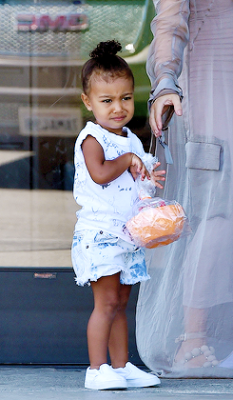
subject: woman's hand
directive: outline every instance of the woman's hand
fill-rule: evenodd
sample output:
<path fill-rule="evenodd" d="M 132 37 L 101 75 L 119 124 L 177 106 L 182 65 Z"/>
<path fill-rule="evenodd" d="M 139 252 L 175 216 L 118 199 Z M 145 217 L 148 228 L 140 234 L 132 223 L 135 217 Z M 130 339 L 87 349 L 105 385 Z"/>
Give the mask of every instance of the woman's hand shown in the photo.
<path fill-rule="evenodd" d="M 162 124 L 162 115 L 167 111 L 169 107 L 173 106 L 175 112 L 178 116 L 182 115 L 182 108 L 180 98 L 178 94 L 166 94 L 161 96 L 157 98 L 151 106 L 149 121 L 152 131 L 156 137 L 157 137 L 161 136 Z"/>
<path fill-rule="evenodd" d="M 163 189 L 163 186 L 157 181 L 165 181 L 166 178 L 163 176 L 167 173 L 166 172 L 165 170 L 158 170 L 157 172 L 157 168 L 162 164 L 160 162 L 156 162 L 158 163 L 154 164 L 152 173 L 151 174 L 151 179 L 155 186 L 161 189 Z"/>

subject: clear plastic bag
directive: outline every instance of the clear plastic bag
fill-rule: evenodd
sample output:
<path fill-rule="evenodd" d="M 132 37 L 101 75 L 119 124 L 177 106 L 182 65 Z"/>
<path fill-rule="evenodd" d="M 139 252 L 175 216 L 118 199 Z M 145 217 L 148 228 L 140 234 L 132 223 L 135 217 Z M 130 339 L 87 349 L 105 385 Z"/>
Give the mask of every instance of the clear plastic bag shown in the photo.
<path fill-rule="evenodd" d="M 149 179 L 145 178 L 142 182 L 141 177 L 141 175 L 138 175 L 136 182 L 139 199 L 144 199 L 154 197 L 156 193 L 156 187 L 153 181 Z M 155 164 L 158 162 L 158 158 L 154 156 L 153 157 L 150 153 L 146 153 L 142 159 L 142 160 L 148 171 L 151 174 Z"/>
<path fill-rule="evenodd" d="M 164 200 L 158 197 L 153 198 L 145 198 L 144 200 L 140 200 L 135 206 L 133 212 L 134 216 L 126 223 L 126 228 L 131 238 L 135 244 L 141 247 L 152 248 L 167 245 L 190 233 L 190 229 L 187 217 L 181 205 L 175 201 Z"/>
<path fill-rule="evenodd" d="M 167 245 L 192 232 L 189 226 L 188 219 L 181 205 L 175 200 L 170 201 L 155 197 L 156 191 L 156 187 L 152 180 L 146 178 L 142 182 L 140 174 L 136 180 L 138 192 L 139 200 L 135 205 L 132 211 L 132 216 L 126 224 L 125 229 L 128 232 L 131 239 L 135 244 L 141 247 L 153 248 L 161 246 Z M 150 154 L 147 154 L 143 160 L 142 160 L 150 174 L 158 160 L 158 159 Z"/>

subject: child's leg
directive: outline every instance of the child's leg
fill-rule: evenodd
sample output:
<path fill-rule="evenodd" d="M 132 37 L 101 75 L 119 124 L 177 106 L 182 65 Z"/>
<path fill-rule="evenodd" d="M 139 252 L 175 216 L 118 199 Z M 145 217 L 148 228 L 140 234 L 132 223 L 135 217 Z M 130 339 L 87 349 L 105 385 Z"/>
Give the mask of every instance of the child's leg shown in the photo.
<path fill-rule="evenodd" d="M 131 289 L 131 286 L 125 285 L 121 285 L 120 298 L 120 303 L 118 311 L 112 325 L 110 336 L 109 345 L 109 349 L 113 370 L 115 372 L 126 379 L 127 387 L 147 387 L 157 385 L 161 382 L 156 376 L 146 372 L 142 371 L 133 365 L 128 361 L 128 334 L 126 314 L 125 310 L 127 305 Z"/>
<path fill-rule="evenodd" d="M 107 352 L 109 340 L 112 324 L 118 309 L 120 297 L 119 298 L 120 288 L 120 273 L 100 278 L 97 282 L 91 282 L 91 284 L 94 296 L 94 309 L 89 320 L 87 331 L 90 366 L 93 369 L 97 369 L 103 364 L 107 363 Z"/>
<path fill-rule="evenodd" d="M 126 308 L 131 290 L 132 285 L 120 285 L 120 293 L 119 306 L 111 328 L 109 343 L 109 350 L 111 361 L 113 368 L 124 368 L 128 360 L 128 327 L 126 313 Z"/>

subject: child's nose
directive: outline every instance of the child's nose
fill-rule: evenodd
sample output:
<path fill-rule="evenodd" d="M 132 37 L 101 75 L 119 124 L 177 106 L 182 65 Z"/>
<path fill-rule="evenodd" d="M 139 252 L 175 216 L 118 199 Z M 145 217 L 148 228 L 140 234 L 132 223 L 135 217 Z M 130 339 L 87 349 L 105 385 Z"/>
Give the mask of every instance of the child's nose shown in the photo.
<path fill-rule="evenodd" d="M 115 112 L 118 112 L 122 110 L 122 106 L 121 101 L 116 101 L 114 105 L 115 106 L 114 109 Z"/>

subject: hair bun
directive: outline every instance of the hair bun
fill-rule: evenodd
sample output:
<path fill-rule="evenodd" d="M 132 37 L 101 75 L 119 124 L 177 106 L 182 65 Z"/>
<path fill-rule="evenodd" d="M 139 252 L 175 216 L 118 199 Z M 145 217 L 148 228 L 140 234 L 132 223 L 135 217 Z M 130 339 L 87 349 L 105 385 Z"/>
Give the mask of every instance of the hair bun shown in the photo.
<path fill-rule="evenodd" d="M 106 58 L 107 57 L 116 55 L 122 48 L 121 44 L 117 41 L 113 40 L 111 40 L 104 42 L 100 42 L 94 50 L 90 53 L 90 57 L 97 60 L 98 59 Z"/>

